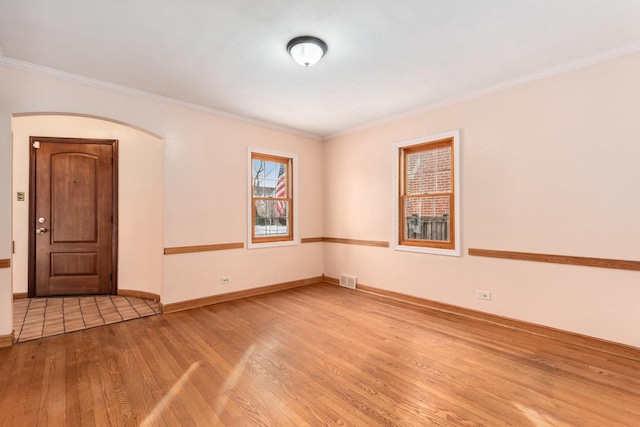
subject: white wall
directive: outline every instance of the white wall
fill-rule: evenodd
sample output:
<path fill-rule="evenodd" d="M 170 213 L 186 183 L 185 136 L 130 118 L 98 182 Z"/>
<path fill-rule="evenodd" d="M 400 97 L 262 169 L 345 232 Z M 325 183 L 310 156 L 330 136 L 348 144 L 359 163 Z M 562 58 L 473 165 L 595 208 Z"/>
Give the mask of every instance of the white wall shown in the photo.
<path fill-rule="evenodd" d="M 640 54 L 634 54 L 432 111 L 427 111 L 329 139 L 325 142 L 324 161 L 324 234 L 333 237 L 392 241 L 394 188 L 392 144 L 453 129 L 461 129 L 462 231 L 463 256 L 459 258 L 401 252 L 390 249 L 325 244 L 324 273 L 335 278 L 341 273 L 356 274 L 360 283 L 632 345 L 640 347 L 640 272 L 472 257 L 467 255 L 468 248 L 477 248 L 630 260 L 640 260 L 640 229 L 639 225 L 640 153 Z M 492 301 L 476 300 L 475 290 L 492 291 Z"/>
<path fill-rule="evenodd" d="M 163 146 L 161 138 L 124 125 L 94 118 L 58 115 L 15 116 L 12 122 L 13 140 L 13 195 L 22 190 L 26 195 L 24 202 L 13 202 L 13 237 L 15 248 L 12 261 L 13 293 L 27 292 L 28 284 L 29 168 L 29 137 L 34 136 L 118 139 L 118 228 L 119 232 L 118 247 L 118 289 L 143 291 L 161 295 L 163 279 L 163 210 Z"/>
<path fill-rule="evenodd" d="M 233 118 L 191 109 L 175 104 L 125 91 L 114 91 L 75 82 L 73 77 L 62 75 L 58 78 L 36 71 L 0 66 L 0 155 L 0 213 L 3 219 L 0 229 L 0 260 L 11 257 L 11 148 L 11 116 L 17 114 L 39 112 L 54 112 L 94 116 L 128 124 L 160 136 L 164 141 L 163 182 L 156 185 L 164 189 L 162 210 L 149 214 L 165 219 L 159 232 L 166 247 L 242 242 L 246 241 L 246 148 L 252 146 L 298 154 L 299 164 L 299 224 L 301 237 L 322 237 L 322 143 L 317 139 L 304 135 Z M 164 256 L 162 301 L 168 303 L 322 275 L 322 243 L 310 243 L 287 248 L 247 249 Z M 0 274 L 0 336 L 11 333 L 11 294 L 10 269 L 1 269 Z M 219 275 L 232 275 L 232 284 L 221 286 Z M 126 269 L 120 273 L 134 275 L 141 270 L 132 262 L 129 273 Z M 134 230 L 144 216 L 136 212 L 132 225 Z M 131 246 L 130 258 L 138 257 L 140 246 Z M 133 154 L 129 157 L 136 166 L 141 159 Z M 132 240 L 139 242 L 146 237 L 136 235 Z M 101 138 L 110 131 L 99 131 Z M 132 283 L 131 288 L 145 290 Z"/>

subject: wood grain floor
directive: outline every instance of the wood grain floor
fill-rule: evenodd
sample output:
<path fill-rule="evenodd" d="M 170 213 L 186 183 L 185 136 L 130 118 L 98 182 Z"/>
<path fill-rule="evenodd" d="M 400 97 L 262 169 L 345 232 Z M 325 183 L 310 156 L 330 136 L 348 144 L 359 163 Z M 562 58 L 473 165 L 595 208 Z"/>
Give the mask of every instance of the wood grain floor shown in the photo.
<path fill-rule="evenodd" d="M 614 356 L 448 314 L 436 312 L 323 283 L 172 314 L 160 315 L 20 344 L 0 350 L 0 425 L 5 426 L 315 426 L 332 425 L 355 426 L 460 426 L 464 425 L 565 426 L 593 426 L 640 425 L 640 360 Z"/>

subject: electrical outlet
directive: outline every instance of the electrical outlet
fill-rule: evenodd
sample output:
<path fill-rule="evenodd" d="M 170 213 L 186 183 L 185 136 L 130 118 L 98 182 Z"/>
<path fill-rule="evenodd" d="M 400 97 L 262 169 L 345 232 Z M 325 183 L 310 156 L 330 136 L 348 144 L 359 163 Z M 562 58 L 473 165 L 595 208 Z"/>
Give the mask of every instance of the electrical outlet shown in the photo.
<path fill-rule="evenodd" d="M 230 284 L 231 282 L 231 276 L 222 276 L 221 279 L 220 283 L 223 284 Z"/>
<path fill-rule="evenodd" d="M 487 300 L 491 300 L 491 292 L 487 291 L 482 291 L 478 290 L 477 293 L 477 298 L 480 299 Z"/>

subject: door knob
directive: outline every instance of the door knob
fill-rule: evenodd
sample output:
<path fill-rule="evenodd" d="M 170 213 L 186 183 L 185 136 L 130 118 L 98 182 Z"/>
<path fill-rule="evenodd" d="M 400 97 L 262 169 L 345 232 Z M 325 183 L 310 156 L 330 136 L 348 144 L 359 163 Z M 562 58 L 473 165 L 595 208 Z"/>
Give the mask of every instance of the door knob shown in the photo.
<path fill-rule="evenodd" d="M 47 229 L 43 227 L 39 228 L 37 228 L 36 231 L 37 234 L 42 234 L 48 231 L 47 230 Z"/>

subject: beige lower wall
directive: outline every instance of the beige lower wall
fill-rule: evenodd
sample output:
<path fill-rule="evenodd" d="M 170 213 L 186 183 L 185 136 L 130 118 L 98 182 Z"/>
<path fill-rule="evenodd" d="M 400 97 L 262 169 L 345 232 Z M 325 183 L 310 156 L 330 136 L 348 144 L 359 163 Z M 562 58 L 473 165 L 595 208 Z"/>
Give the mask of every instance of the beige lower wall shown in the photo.
<path fill-rule="evenodd" d="M 167 304 L 214 295 L 305 279 L 322 275 L 322 243 L 288 246 L 266 249 L 239 249 L 171 255 L 165 256 L 166 283 L 181 283 L 185 286 L 167 287 L 162 300 L 163 304 Z M 222 285 L 220 280 L 222 276 L 231 277 L 231 283 Z"/>

